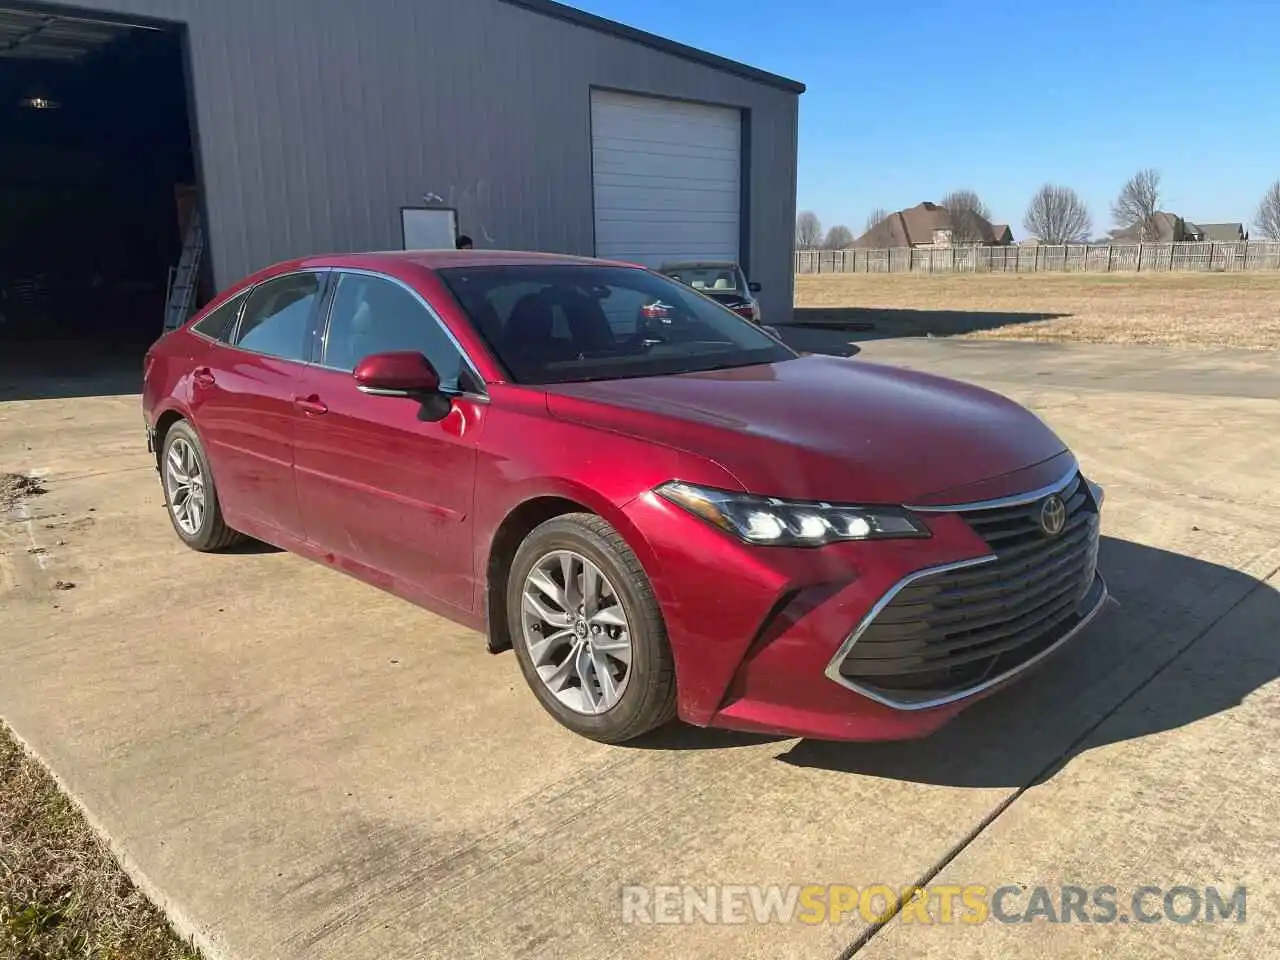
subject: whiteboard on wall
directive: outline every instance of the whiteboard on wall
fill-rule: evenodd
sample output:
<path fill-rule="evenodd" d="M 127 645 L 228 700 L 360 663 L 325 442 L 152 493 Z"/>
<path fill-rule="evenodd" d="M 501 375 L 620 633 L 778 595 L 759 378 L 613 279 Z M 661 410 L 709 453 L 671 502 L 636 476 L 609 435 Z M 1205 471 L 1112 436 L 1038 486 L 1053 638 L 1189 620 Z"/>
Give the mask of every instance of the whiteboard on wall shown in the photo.
<path fill-rule="evenodd" d="M 457 217 L 456 210 L 449 208 L 401 208 L 403 250 L 422 250 L 455 249 L 457 236 Z"/>

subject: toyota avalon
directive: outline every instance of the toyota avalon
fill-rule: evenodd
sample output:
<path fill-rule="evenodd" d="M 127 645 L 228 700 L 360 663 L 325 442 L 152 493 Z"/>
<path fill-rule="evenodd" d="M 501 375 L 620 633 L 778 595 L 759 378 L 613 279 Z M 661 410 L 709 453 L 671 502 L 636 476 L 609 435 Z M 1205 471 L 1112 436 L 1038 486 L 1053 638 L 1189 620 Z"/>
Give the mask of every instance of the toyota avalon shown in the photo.
<path fill-rule="evenodd" d="M 538 254 L 450 251 L 316 257 L 275 265 L 240 283 L 153 346 L 145 358 L 144 420 L 175 534 L 196 551 L 215 551 L 250 536 L 328 565 L 483 632 L 493 652 L 512 648 L 528 686 L 546 710 L 571 731 L 606 742 L 626 742 L 678 716 L 689 724 L 835 739 L 876 740 L 921 737 L 1061 648 L 1096 616 L 1107 594 L 1097 564 L 1102 495 L 1058 437 L 1033 414 L 995 393 L 930 375 L 851 359 L 798 355 L 762 328 L 671 278 L 628 264 Z"/>

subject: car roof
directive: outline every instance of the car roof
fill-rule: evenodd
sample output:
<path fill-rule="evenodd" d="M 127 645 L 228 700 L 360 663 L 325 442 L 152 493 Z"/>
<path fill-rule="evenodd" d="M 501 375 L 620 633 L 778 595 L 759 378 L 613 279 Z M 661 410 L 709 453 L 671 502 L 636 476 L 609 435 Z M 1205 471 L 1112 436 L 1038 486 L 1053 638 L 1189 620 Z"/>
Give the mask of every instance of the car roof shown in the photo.
<path fill-rule="evenodd" d="M 350 269 L 365 270 L 406 279 L 419 270 L 492 266 L 570 265 L 616 267 L 639 270 L 646 269 L 639 264 L 559 254 L 523 251 L 476 250 L 391 250 L 308 256 L 275 263 L 244 277 L 221 291 L 212 303 L 224 302 L 249 287 L 290 272 L 318 269 Z"/>
<path fill-rule="evenodd" d="M 448 268 L 490 266 L 542 265 L 577 265 L 616 266 L 638 268 L 636 264 L 559 254 L 522 251 L 482 250 L 393 250 L 309 257 L 302 262 L 307 266 L 356 267 L 371 269 L 410 265 L 434 270 Z"/>

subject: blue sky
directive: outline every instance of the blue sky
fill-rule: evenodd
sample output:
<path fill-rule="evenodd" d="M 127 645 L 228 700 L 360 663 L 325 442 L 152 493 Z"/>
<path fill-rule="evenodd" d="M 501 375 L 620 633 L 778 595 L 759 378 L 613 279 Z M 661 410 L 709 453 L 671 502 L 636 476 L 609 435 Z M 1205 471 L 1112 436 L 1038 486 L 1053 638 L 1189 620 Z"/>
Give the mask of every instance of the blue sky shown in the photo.
<path fill-rule="evenodd" d="M 815 210 L 825 226 L 845 222 L 857 235 L 872 208 L 899 209 L 962 187 L 972 187 L 1019 238 L 1027 200 L 1046 179 L 1074 187 L 1090 207 L 1096 236 L 1111 228 L 1110 203 L 1125 179 L 1141 166 L 1156 167 L 1163 175 L 1162 207 L 1197 222 L 1250 221 L 1267 186 L 1280 177 L 1280 6 L 1271 1 L 1071 0 L 1061 3 L 1001 0 L 572 0 L 574 6 L 802 81 L 809 89 L 801 98 L 798 208 Z"/>

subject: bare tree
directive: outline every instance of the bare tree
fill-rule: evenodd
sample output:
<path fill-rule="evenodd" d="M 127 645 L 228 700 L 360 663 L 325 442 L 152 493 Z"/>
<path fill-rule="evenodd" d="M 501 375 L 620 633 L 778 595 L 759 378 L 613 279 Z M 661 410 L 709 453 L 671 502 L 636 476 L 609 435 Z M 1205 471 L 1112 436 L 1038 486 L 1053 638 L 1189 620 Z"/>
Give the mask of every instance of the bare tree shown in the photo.
<path fill-rule="evenodd" d="M 869 233 L 877 227 L 888 218 L 888 212 L 883 208 L 875 208 L 869 213 L 865 222 L 864 233 Z"/>
<path fill-rule="evenodd" d="M 951 243 L 957 245 L 979 243 L 986 239 L 984 224 L 990 222 L 990 211 L 973 190 L 967 188 L 954 190 L 945 196 L 941 202 L 948 214 L 947 220 L 951 235 Z"/>
<path fill-rule="evenodd" d="M 854 238 L 850 229 L 844 225 L 835 225 L 827 232 L 824 245 L 827 249 L 836 250 L 848 248 L 853 244 Z"/>
<path fill-rule="evenodd" d="M 821 223 L 816 214 L 811 211 L 804 211 L 797 215 L 795 239 L 796 247 L 800 249 L 812 249 L 818 247 L 823 238 Z"/>
<path fill-rule="evenodd" d="M 1075 191 L 1068 187 L 1046 183 L 1039 189 L 1030 202 L 1023 220 L 1023 225 L 1029 234 L 1045 244 L 1081 243 L 1087 240 L 1092 230 L 1092 222 L 1086 205 Z"/>
<path fill-rule="evenodd" d="M 1266 192 L 1255 215 L 1255 226 L 1266 239 L 1280 241 L 1280 180 L 1276 180 Z"/>
<path fill-rule="evenodd" d="M 1152 241 L 1159 239 L 1155 215 L 1159 206 L 1160 174 L 1154 169 L 1146 168 L 1138 171 L 1126 182 L 1111 208 L 1113 220 L 1119 229 L 1136 231 L 1138 241 Z"/>

